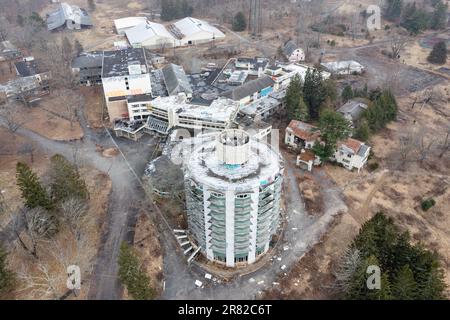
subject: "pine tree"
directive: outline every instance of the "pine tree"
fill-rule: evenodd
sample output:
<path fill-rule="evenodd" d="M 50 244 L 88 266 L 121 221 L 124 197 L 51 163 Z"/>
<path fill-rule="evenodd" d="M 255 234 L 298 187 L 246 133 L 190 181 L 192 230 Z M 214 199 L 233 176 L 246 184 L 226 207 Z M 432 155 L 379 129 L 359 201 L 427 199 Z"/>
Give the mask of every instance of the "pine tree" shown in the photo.
<path fill-rule="evenodd" d="M 285 100 L 289 121 L 293 119 L 300 120 L 307 120 L 304 116 L 304 109 L 305 105 L 302 97 L 302 85 L 300 77 L 296 74 L 292 79 L 286 91 Z"/>
<path fill-rule="evenodd" d="M 368 141 L 368 140 L 370 136 L 370 131 L 367 120 L 366 119 L 362 119 L 357 127 L 354 132 L 354 134 L 353 136 L 357 139 L 365 142 Z"/>
<path fill-rule="evenodd" d="M 307 105 L 309 110 L 309 118 L 312 120 L 318 120 L 320 113 L 320 109 L 328 98 L 329 103 L 336 99 L 336 90 L 334 82 L 330 80 L 323 80 L 322 75 L 320 71 L 316 69 L 312 70 L 308 68 L 305 77 L 303 88 L 303 95 L 304 101 Z"/>
<path fill-rule="evenodd" d="M 425 249 L 420 245 L 411 245 L 409 233 L 400 233 L 392 219 L 385 216 L 382 212 L 378 212 L 374 217 L 365 223 L 351 245 L 349 250 L 358 250 L 363 260 L 352 276 L 350 284 L 343 293 L 347 299 L 443 299 L 446 286 L 444 279 L 444 272 L 440 264 L 438 255 Z M 366 269 L 368 265 L 378 265 L 382 271 L 380 291 L 368 290 L 363 284 Z"/>
<path fill-rule="evenodd" d="M 387 0 L 387 6 L 385 10 L 384 15 L 387 20 L 395 21 L 396 20 L 400 17 L 402 10 L 403 3 L 402 0 Z"/>
<path fill-rule="evenodd" d="M 5 250 L 0 246 L 0 298 L 5 297 L 13 290 L 15 286 L 16 278 L 15 273 L 8 268 L 7 263 L 7 254 Z"/>
<path fill-rule="evenodd" d="M 447 21 L 447 15 L 448 5 L 443 3 L 441 0 L 436 3 L 435 7 L 430 23 L 430 27 L 435 30 L 443 29 L 446 27 Z"/>
<path fill-rule="evenodd" d="M 402 20 L 401 25 L 414 35 L 416 35 L 428 28 L 430 18 L 427 12 L 422 9 L 416 7 L 416 3 L 415 2 L 406 5 L 402 16 Z"/>
<path fill-rule="evenodd" d="M 393 298 L 400 300 L 414 300 L 417 295 L 417 284 L 414 278 L 413 273 L 408 265 L 404 265 L 399 271 L 397 275 L 393 284 Z"/>
<path fill-rule="evenodd" d="M 320 117 L 318 126 L 320 130 L 322 140 L 327 144 L 335 148 L 338 141 L 346 139 L 350 135 L 351 131 L 351 125 L 349 121 L 344 118 L 341 114 L 330 110 L 327 110 L 322 113 Z"/>
<path fill-rule="evenodd" d="M 89 195 L 85 182 L 80 176 L 77 168 L 64 157 L 61 155 L 57 154 L 52 156 L 50 165 L 51 193 L 53 199 L 58 202 L 72 198 L 87 199 Z"/>
<path fill-rule="evenodd" d="M 350 300 L 369 300 L 380 299 L 380 294 L 379 290 L 383 288 L 383 283 L 380 280 L 380 289 L 374 288 L 369 289 L 367 283 L 369 275 L 367 272 L 369 266 L 379 266 L 379 262 L 375 256 L 371 255 L 363 260 L 358 267 L 350 281 L 350 285 L 345 293 L 345 299 Z M 390 286 L 389 282 L 386 282 L 386 277 L 384 285 L 386 286 L 384 289 L 388 292 L 383 292 L 382 296 L 388 296 L 390 292 Z"/>
<path fill-rule="evenodd" d="M 53 208 L 53 204 L 45 189 L 41 184 L 39 179 L 35 173 L 29 168 L 27 164 L 21 162 L 17 162 L 16 171 L 17 183 L 21 191 L 23 200 L 28 208 L 32 208 L 41 207 L 50 210 Z"/>
<path fill-rule="evenodd" d="M 247 23 L 245 14 L 242 12 L 238 12 L 234 17 L 232 27 L 233 31 L 239 31 L 237 32 L 244 31 L 245 31 L 247 27 Z"/>
<path fill-rule="evenodd" d="M 447 46 L 445 41 L 440 41 L 435 44 L 427 59 L 430 63 L 437 64 L 445 64 L 447 60 Z"/>
<path fill-rule="evenodd" d="M 131 246 L 126 243 L 122 243 L 120 250 L 118 263 L 119 265 L 119 269 L 118 276 L 123 285 L 125 285 L 130 295 L 136 300 L 149 300 L 154 298 L 155 294 L 153 289 L 150 285 L 150 280 L 141 266 L 139 259 Z"/>
<path fill-rule="evenodd" d="M 300 97 L 297 107 L 294 111 L 293 115 L 293 119 L 301 121 L 308 121 L 309 117 L 309 115 L 308 108 L 303 99 L 303 97 Z"/>
<path fill-rule="evenodd" d="M 353 93 L 352 87 L 350 85 L 346 85 L 348 86 L 345 86 L 341 94 L 342 99 L 344 103 L 353 98 L 354 94 Z"/>

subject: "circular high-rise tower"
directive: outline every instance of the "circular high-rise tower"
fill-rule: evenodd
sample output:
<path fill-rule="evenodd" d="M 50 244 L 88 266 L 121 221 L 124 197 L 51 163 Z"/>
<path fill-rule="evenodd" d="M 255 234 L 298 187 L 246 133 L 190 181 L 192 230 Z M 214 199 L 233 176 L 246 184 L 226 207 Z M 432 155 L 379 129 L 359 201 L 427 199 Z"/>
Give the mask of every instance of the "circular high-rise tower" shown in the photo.
<path fill-rule="evenodd" d="M 283 166 L 281 156 L 268 145 L 260 141 L 253 139 L 245 131 L 229 129 L 218 134 L 202 138 L 200 143 L 195 145 L 185 164 L 185 183 L 188 225 L 191 238 L 196 242 L 208 259 L 224 263 L 231 268 L 237 264 L 251 264 L 269 249 L 270 240 L 276 231 L 279 223 Z"/>

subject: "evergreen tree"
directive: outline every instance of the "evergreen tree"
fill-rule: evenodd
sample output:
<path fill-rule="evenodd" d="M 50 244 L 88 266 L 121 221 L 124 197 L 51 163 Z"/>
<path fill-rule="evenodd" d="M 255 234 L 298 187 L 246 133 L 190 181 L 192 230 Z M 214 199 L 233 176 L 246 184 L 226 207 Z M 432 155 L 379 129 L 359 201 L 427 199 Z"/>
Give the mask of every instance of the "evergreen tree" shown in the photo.
<path fill-rule="evenodd" d="M 28 208 L 32 208 L 41 207 L 50 210 L 53 208 L 53 204 L 45 189 L 41 184 L 36 174 L 29 168 L 27 164 L 21 162 L 17 162 L 16 171 L 17 183 L 22 194 L 22 197 L 25 202 L 25 204 Z"/>
<path fill-rule="evenodd" d="M 52 198 L 57 202 L 58 202 L 72 198 L 87 199 L 89 195 L 85 182 L 80 176 L 77 168 L 64 157 L 61 155 L 57 154 L 51 157 L 50 170 L 49 174 L 51 181 L 50 185 Z"/>
<path fill-rule="evenodd" d="M 402 300 L 414 300 L 417 294 L 417 283 L 415 282 L 413 273 L 408 265 L 404 265 L 398 272 L 393 285 L 393 295 L 395 299 Z"/>
<path fill-rule="evenodd" d="M 443 299 L 446 287 L 444 279 L 444 273 L 437 254 L 424 249 L 421 245 L 411 245 L 409 233 L 400 233 L 392 219 L 385 216 L 382 212 L 378 212 L 374 217 L 365 223 L 351 245 L 350 250 L 357 250 L 363 259 L 360 266 L 356 268 L 350 282 L 343 293 L 346 299 Z M 365 276 L 364 272 L 369 265 L 378 265 L 382 271 L 380 290 L 368 290 L 364 285 Z"/>
<path fill-rule="evenodd" d="M 245 31 L 247 27 L 247 23 L 245 14 L 242 12 L 238 12 L 234 17 L 233 21 L 232 26 L 233 31 L 239 31 L 237 32 L 244 31 Z"/>
<path fill-rule="evenodd" d="M 164 21 L 170 21 L 176 19 L 185 18 L 183 17 L 191 16 L 193 12 L 193 8 L 187 0 L 161 0 L 161 19 Z"/>
<path fill-rule="evenodd" d="M 427 12 L 422 9 L 417 9 L 415 1 L 414 3 L 406 5 L 403 13 L 401 25 L 414 35 L 416 35 L 428 28 L 430 18 Z"/>
<path fill-rule="evenodd" d="M 329 160 L 330 157 L 334 154 L 335 150 L 332 146 L 325 143 L 324 142 L 316 141 L 316 143 L 314 144 L 312 149 L 315 155 L 318 156 L 322 163 L 322 164 Z"/>
<path fill-rule="evenodd" d="M 326 99 L 326 94 L 322 77 L 321 73 L 316 69 L 312 70 L 308 68 L 305 77 L 303 88 L 303 93 L 304 101 L 307 105 L 309 109 L 309 113 L 310 119 L 315 120 L 319 119 L 319 111 L 322 104 Z"/>
<path fill-rule="evenodd" d="M 365 111 L 363 116 L 367 121 L 371 132 L 376 132 L 380 129 L 384 128 L 388 122 L 396 119 L 398 107 L 395 97 L 390 90 L 385 90 L 381 91 L 372 91 L 369 96 L 374 100 L 371 106 Z"/>
<path fill-rule="evenodd" d="M 327 161 L 334 153 L 337 147 L 337 142 L 346 139 L 350 135 L 351 131 L 351 125 L 349 121 L 345 119 L 342 115 L 336 112 L 329 110 L 325 110 L 321 115 L 319 121 L 319 127 L 321 135 L 321 142 L 317 141 L 313 147 L 313 151 L 321 160 L 323 162 Z"/>
<path fill-rule="evenodd" d="M 391 286 L 388 275 L 383 272 L 380 276 L 380 289 L 374 288 L 369 289 L 367 283 L 369 275 L 367 272 L 369 266 L 379 266 L 379 262 L 375 256 L 371 255 L 363 260 L 360 265 L 356 270 L 350 282 L 349 288 L 345 294 L 345 299 L 352 300 L 387 300 L 391 299 Z"/>
<path fill-rule="evenodd" d="M 348 138 L 351 132 L 351 125 L 349 121 L 345 119 L 343 115 L 339 113 L 330 110 L 326 110 L 321 114 L 318 127 L 319 127 L 321 135 L 321 139 L 327 144 L 335 148 L 338 141 Z"/>
<path fill-rule="evenodd" d="M 293 115 L 293 119 L 301 121 L 308 121 L 309 117 L 309 115 L 308 108 L 303 99 L 303 97 L 300 97 L 297 107 L 294 111 Z"/>
<path fill-rule="evenodd" d="M 7 263 L 7 254 L 5 250 L 0 246 L 0 298 L 5 297 L 13 290 L 15 286 L 16 278 L 15 273 L 8 268 Z"/>
<path fill-rule="evenodd" d="M 346 85 L 348 86 L 345 86 L 341 94 L 342 99 L 344 103 L 353 98 L 354 94 L 353 93 L 352 87 L 350 85 Z"/>
<path fill-rule="evenodd" d="M 355 130 L 353 136 L 357 139 L 366 142 L 368 141 L 370 135 L 370 131 L 368 123 L 366 119 L 362 119 Z"/>
<path fill-rule="evenodd" d="M 434 46 L 427 59 L 430 63 L 437 64 L 445 64 L 447 60 L 447 46 L 445 41 L 438 41 Z"/>
<path fill-rule="evenodd" d="M 139 259 L 131 246 L 126 243 L 122 243 L 120 250 L 118 262 L 119 268 L 118 275 L 121 282 L 127 289 L 130 295 L 136 300 L 148 300 L 153 299 L 155 295 L 154 291 L 150 285 L 150 280 L 141 266 Z"/>
<path fill-rule="evenodd" d="M 193 12 L 193 8 L 189 3 L 187 0 L 183 0 L 181 3 L 181 10 L 182 16 L 179 17 L 181 18 L 191 16 Z"/>
<path fill-rule="evenodd" d="M 440 0 L 435 4 L 435 8 L 431 18 L 430 25 L 431 28 L 435 30 L 443 29 L 446 27 L 447 21 L 447 12 L 448 8 L 447 4 L 445 4 Z"/>
<path fill-rule="evenodd" d="M 387 20 L 394 21 L 400 18 L 402 10 L 403 3 L 402 0 L 387 0 L 387 6 L 384 12 L 384 15 Z"/>
<path fill-rule="evenodd" d="M 292 79 L 286 91 L 285 102 L 288 114 L 289 121 L 294 119 L 297 120 L 307 121 L 308 117 L 308 109 L 303 99 L 302 94 L 302 85 L 301 78 L 296 74 Z"/>

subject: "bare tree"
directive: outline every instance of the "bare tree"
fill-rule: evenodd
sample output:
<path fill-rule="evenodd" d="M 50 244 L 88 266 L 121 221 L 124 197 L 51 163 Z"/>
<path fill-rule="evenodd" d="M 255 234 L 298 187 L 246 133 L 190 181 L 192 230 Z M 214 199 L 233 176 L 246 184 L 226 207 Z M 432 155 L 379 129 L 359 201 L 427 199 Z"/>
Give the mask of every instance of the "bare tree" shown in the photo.
<path fill-rule="evenodd" d="M 403 163 L 406 162 L 409 157 L 413 151 L 414 149 L 414 144 L 413 137 L 411 134 L 407 134 L 399 138 L 399 152 Z"/>
<path fill-rule="evenodd" d="M 77 82 L 76 79 L 76 75 L 72 72 L 71 63 L 75 55 L 75 51 L 67 38 L 55 39 L 47 43 L 47 50 L 45 56 L 42 57 L 42 62 L 46 69 L 50 71 L 51 75 L 51 80 L 50 80 L 52 87 L 59 89 L 70 89 L 75 87 Z"/>
<path fill-rule="evenodd" d="M 58 89 L 56 92 L 56 96 L 61 97 L 65 97 L 61 106 L 61 115 L 69 121 L 72 129 L 73 125 L 77 119 L 78 115 L 78 111 L 81 111 L 84 106 L 85 102 L 83 96 L 76 92 L 72 90 L 68 89 Z"/>
<path fill-rule="evenodd" d="M 71 231 L 76 237 L 78 239 L 80 235 L 80 231 L 82 226 L 86 224 L 87 220 L 86 214 L 88 210 L 88 205 L 85 200 L 73 197 L 66 200 L 60 204 L 60 212 L 65 223 L 70 229 Z"/>
<path fill-rule="evenodd" d="M 26 238 L 22 237 L 20 225 L 21 219 L 15 219 L 16 223 L 14 229 L 18 240 L 23 249 L 35 258 L 38 259 L 37 248 L 40 241 L 48 238 L 54 235 L 58 231 L 56 217 L 51 214 L 44 209 L 39 207 L 30 209 L 25 207 L 19 211 L 23 219 L 25 230 Z"/>
<path fill-rule="evenodd" d="M 21 154 L 25 155 L 29 155 L 30 157 L 30 162 L 33 163 L 34 161 L 34 155 L 35 149 L 33 144 L 31 143 L 25 143 L 21 145 L 18 151 Z"/>
<path fill-rule="evenodd" d="M 0 41 L 4 41 L 8 40 L 8 36 L 9 36 L 12 30 L 12 27 L 5 17 L 1 16 L 0 17 Z"/>
<path fill-rule="evenodd" d="M 391 58 L 394 59 L 399 59 L 401 51 L 404 49 L 408 41 L 408 39 L 404 37 L 400 36 L 396 36 L 392 38 L 390 42 L 391 54 Z"/>
<path fill-rule="evenodd" d="M 442 158 L 446 152 L 448 152 L 450 149 L 450 128 L 448 129 L 441 147 L 441 152 L 439 154 L 439 158 Z"/>
<path fill-rule="evenodd" d="M 335 288 L 342 292 L 346 292 L 348 289 L 351 282 L 351 279 L 359 265 L 361 261 L 361 255 L 359 249 L 347 249 L 344 255 L 341 259 L 336 271 L 333 272 L 336 279 L 335 284 Z"/>
<path fill-rule="evenodd" d="M 8 102 L 0 106 L 0 123 L 2 120 L 8 130 L 14 137 L 14 135 L 19 128 L 23 125 L 25 121 L 22 119 L 24 119 L 16 103 Z"/>
<path fill-rule="evenodd" d="M 427 159 L 431 151 L 431 148 L 435 142 L 433 138 L 429 137 L 427 133 L 423 128 L 422 130 L 420 130 L 417 136 L 417 140 L 418 160 L 421 165 Z"/>
<path fill-rule="evenodd" d="M 17 291 L 25 291 L 32 295 L 34 298 L 41 299 L 57 299 L 59 296 L 59 289 L 58 291 L 59 284 L 66 280 L 66 275 L 61 272 L 54 272 L 50 266 L 50 265 L 41 261 L 37 261 L 33 269 L 28 265 L 22 265 L 17 275 L 21 281 L 22 287 Z"/>
<path fill-rule="evenodd" d="M 77 265 L 82 273 L 81 278 L 81 283 L 83 284 L 84 275 L 90 274 L 93 268 L 92 261 L 92 257 L 95 253 L 95 248 L 91 245 L 90 240 L 84 232 L 77 240 L 71 233 L 67 233 L 61 238 L 48 241 L 45 250 L 45 259 L 36 260 L 33 266 L 23 265 L 18 275 L 23 287 L 19 290 L 30 292 L 35 297 L 39 299 L 59 299 L 67 297 L 69 293 L 75 293 L 67 289 L 66 285 L 67 281 L 67 267 L 71 265 Z"/>

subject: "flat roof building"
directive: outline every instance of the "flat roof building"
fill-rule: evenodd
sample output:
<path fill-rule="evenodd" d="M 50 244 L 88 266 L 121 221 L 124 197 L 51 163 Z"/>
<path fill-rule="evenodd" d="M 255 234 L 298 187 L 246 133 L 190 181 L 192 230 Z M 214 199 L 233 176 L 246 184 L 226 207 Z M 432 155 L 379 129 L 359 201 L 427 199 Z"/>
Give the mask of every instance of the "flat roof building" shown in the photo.
<path fill-rule="evenodd" d="M 117 119 L 132 117 L 129 113 L 127 99 L 133 96 L 152 94 L 152 90 L 150 77 L 150 73 L 148 68 L 144 49 L 140 48 L 131 48 L 127 49 L 114 51 L 104 51 L 102 67 L 102 81 L 106 103 L 108 108 L 109 117 L 111 122 Z"/>

